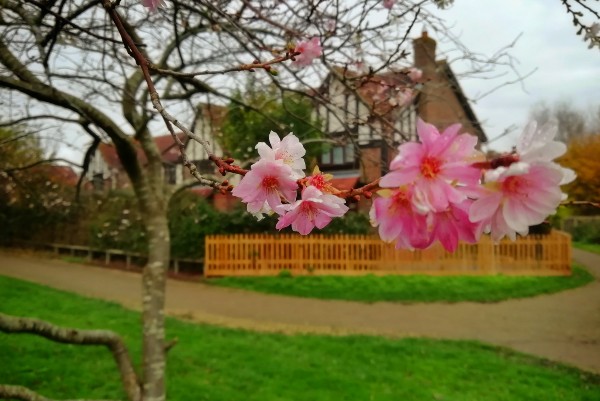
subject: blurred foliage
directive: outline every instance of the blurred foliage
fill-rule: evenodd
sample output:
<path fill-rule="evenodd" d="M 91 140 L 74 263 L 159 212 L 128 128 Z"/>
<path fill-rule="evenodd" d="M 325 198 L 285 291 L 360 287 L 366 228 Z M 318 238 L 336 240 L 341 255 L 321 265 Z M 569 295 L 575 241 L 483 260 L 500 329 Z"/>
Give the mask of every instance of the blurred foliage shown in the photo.
<path fill-rule="evenodd" d="M 575 226 L 571 231 L 573 241 L 584 243 L 593 244 L 600 244 L 600 225 L 596 222 L 588 222 L 584 223 L 581 223 Z"/>
<path fill-rule="evenodd" d="M 96 195 L 92 197 L 97 199 L 88 199 L 87 205 L 88 213 L 86 213 L 89 223 L 89 245 L 95 248 L 104 249 L 118 249 L 133 252 L 146 253 L 148 249 L 147 237 L 142 219 L 137 209 L 137 201 L 133 193 L 126 191 L 114 191 L 108 196 L 100 196 Z"/>
<path fill-rule="evenodd" d="M 242 164 L 259 156 L 254 148 L 258 142 L 265 142 L 269 145 L 269 132 L 274 131 L 283 139 L 289 132 L 293 132 L 305 146 L 307 153 L 305 159 L 309 162 L 322 153 L 324 144 L 321 140 L 324 136 L 320 130 L 320 123 L 314 116 L 314 106 L 307 97 L 299 94 L 288 92 L 281 95 L 275 86 L 261 87 L 251 79 L 245 91 L 238 91 L 233 96 L 235 100 L 228 105 L 228 111 L 222 126 L 221 144 L 224 150 Z M 260 113 L 244 106 L 240 104 L 248 104 L 260 110 Z"/>
<path fill-rule="evenodd" d="M 570 199 L 581 201 L 591 201 L 600 202 L 600 159 L 598 156 L 600 153 L 600 134 L 573 138 L 569 143 L 567 153 L 558 160 L 561 165 L 572 169 L 576 172 L 577 176 L 576 180 L 565 187 L 565 192 L 569 194 Z M 591 207 L 579 207 L 576 214 L 598 214 L 598 209 Z"/>
<path fill-rule="evenodd" d="M 369 217 L 366 213 L 356 212 L 349 212 L 342 218 L 333 219 L 331 223 L 322 230 L 317 232 L 324 234 L 369 234 L 376 233 L 370 222 Z"/>
<path fill-rule="evenodd" d="M 182 258 L 201 258 L 204 254 L 204 236 L 214 234 L 241 234 L 262 233 L 277 234 L 275 227 L 277 220 L 277 215 L 267 216 L 259 221 L 242 207 L 228 212 L 220 212 L 214 209 L 207 199 L 199 197 L 191 192 L 182 192 L 174 197 L 171 201 L 169 209 L 169 221 L 170 227 L 172 256 Z M 315 230 L 314 233 L 333 234 L 367 234 L 373 231 L 366 214 L 352 212 L 340 219 L 335 219 L 323 231 Z M 292 232 L 289 227 L 280 231 L 286 233 Z"/>
<path fill-rule="evenodd" d="M 64 177 L 57 175 L 55 170 L 48 168 L 48 164 L 36 164 L 45 160 L 44 152 L 39 140 L 35 135 L 16 127 L 9 129 L 0 129 L 0 243 L 6 244 L 14 240 L 34 240 L 57 241 L 55 228 L 77 217 L 77 209 L 71 202 L 74 190 L 64 182 Z M 30 168 L 25 167 L 36 165 Z"/>

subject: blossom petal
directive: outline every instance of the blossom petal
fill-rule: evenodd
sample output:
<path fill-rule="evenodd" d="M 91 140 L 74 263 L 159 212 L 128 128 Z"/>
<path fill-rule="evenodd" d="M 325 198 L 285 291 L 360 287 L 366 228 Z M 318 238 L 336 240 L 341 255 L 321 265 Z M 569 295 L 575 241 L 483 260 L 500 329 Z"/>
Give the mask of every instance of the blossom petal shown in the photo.
<path fill-rule="evenodd" d="M 502 193 L 498 191 L 499 192 L 493 192 L 474 201 L 471 206 L 469 210 L 469 220 L 472 222 L 478 222 L 486 220 L 491 218 L 497 211 L 500 206 L 502 198 Z"/>
<path fill-rule="evenodd" d="M 400 170 L 395 170 L 390 172 L 381 178 L 379 185 L 384 188 L 392 188 L 397 187 L 408 184 L 413 182 L 418 175 L 419 171 L 418 167 L 411 166 Z"/>

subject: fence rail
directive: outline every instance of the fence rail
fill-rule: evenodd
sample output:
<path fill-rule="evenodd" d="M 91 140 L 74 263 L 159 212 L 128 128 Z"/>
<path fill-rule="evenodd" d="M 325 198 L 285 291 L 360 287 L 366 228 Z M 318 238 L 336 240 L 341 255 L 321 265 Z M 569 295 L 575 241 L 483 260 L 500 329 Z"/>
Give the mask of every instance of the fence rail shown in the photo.
<path fill-rule="evenodd" d="M 104 264 L 107 265 L 115 261 L 125 261 L 125 265 L 128 269 L 132 265 L 143 266 L 147 261 L 147 255 L 143 253 L 133 252 L 116 249 L 100 249 L 82 245 L 77 245 L 54 243 L 45 243 L 26 241 L 15 241 L 13 245 L 45 250 L 51 250 L 57 255 L 62 255 L 67 254 L 74 257 L 82 257 L 89 261 L 101 259 L 104 260 Z M 201 273 L 202 271 L 203 259 L 179 258 L 171 258 L 169 268 L 178 274 L 182 265 L 186 265 L 194 266 L 196 272 Z"/>
<path fill-rule="evenodd" d="M 569 275 L 571 271 L 571 238 L 569 234 L 554 230 L 549 235 L 531 235 L 514 241 L 504 240 L 496 245 L 488 236 L 483 236 L 479 243 L 473 245 L 461 243 L 455 253 L 448 253 L 438 245 L 425 250 L 396 250 L 393 245 L 382 242 L 378 237 L 361 235 L 312 235 L 308 236 L 255 234 L 221 235 L 207 236 L 205 242 L 205 256 L 204 275 L 208 277 L 221 276 L 261 276 L 276 275 L 285 269 L 296 275 L 352 275 L 375 274 L 483 275 L 494 274 L 519 275 Z"/>

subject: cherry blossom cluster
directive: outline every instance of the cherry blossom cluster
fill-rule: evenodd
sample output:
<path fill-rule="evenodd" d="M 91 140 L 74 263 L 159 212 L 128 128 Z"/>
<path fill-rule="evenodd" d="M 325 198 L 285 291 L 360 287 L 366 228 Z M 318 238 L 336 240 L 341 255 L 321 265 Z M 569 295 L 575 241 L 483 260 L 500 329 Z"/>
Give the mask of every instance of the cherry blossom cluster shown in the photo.
<path fill-rule="evenodd" d="M 416 94 L 413 88 L 415 85 L 422 82 L 422 70 L 412 67 L 405 72 L 405 75 L 411 80 L 403 85 L 390 86 L 383 83 L 379 85 L 378 93 L 373 97 L 374 101 L 383 100 L 387 101 L 390 106 L 395 107 L 403 107 L 412 103 Z"/>
<path fill-rule="evenodd" d="M 390 164 L 390 172 L 383 176 L 379 184 L 381 188 L 370 212 L 370 216 L 382 239 L 396 243 L 397 248 L 427 248 L 437 240 L 449 251 L 454 251 L 460 241 L 474 243 L 478 241 L 482 233 L 490 233 L 495 241 L 507 236 L 514 240 L 517 234 L 526 235 L 530 226 L 542 223 L 548 215 L 553 214 L 560 203 L 565 197 L 559 186 L 575 179 L 573 171 L 560 167 L 553 160 L 566 152 L 566 146 L 554 140 L 557 130 L 556 125 L 546 125 L 539 130 L 535 122 L 529 124 L 520 139 L 515 154 L 508 155 L 494 162 L 485 162 L 481 153 L 476 150 L 477 138 L 468 134 L 459 134 L 461 126 L 457 124 L 449 127 L 441 133 L 433 126 L 418 119 L 417 130 L 420 142 L 408 142 L 399 146 L 397 155 Z"/>
<path fill-rule="evenodd" d="M 332 218 L 343 216 L 348 210 L 345 200 L 332 194 L 336 190 L 327 183 L 330 177 L 317 170 L 309 177 L 305 177 L 304 169 L 307 167 L 303 158 L 307 152 L 296 136 L 291 133 L 281 140 L 275 132 L 271 132 L 269 138 L 271 146 L 263 142 L 256 145 L 260 158 L 244 176 L 238 185 L 233 189 L 232 194 L 247 204 L 247 210 L 260 219 L 264 213 L 270 214 L 277 213 L 279 218 L 276 228 L 280 230 L 291 225 L 293 230 L 305 235 L 310 233 L 314 227 L 321 229 L 331 222 Z M 300 191 L 300 200 L 296 199 Z"/>
<path fill-rule="evenodd" d="M 526 127 L 514 153 L 492 161 L 485 161 L 483 154 L 476 149 L 477 138 L 467 133 L 460 134 L 461 126 L 456 123 L 440 133 L 437 128 L 418 119 L 417 131 L 420 142 L 408 142 L 398 146 L 398 153 L 389 166 L 389 172 L 380 179 L 369 217 L 383 240 L 395 243 L 397 248 L 420 249 L 427 248 L 438 240 L 446 250 L 454 251 L 460 241 L 475 243 L 483 233 L 490 233 L 495 241 L 507 236 L 514 240 L 517 234 L 526 235 L 530 226 L 542 223 L 548 215 L 553 214 L 565 196 L 559 187 L 575 179 L 573 171 L 561 167 L 553 161 L 567 150 L 565 144 L 553 140 L 557 132 L 556 125 L 548 125 L 538 128 L 535 122 Z M 245 175 L 232 193 L 246 203 L 248 211 L 261 218 L 264 213 L 279 215 L 277 230 L 291 225 L 293 230 L 305 235 L 315 228 L 324 228 L 333 218 L 343 216 L 348 210 L 342 192 L 333 187 L 329 181 L 331 176 L 321 172 L 316 168 L 311 176 L 305 177 L 305 149 L 296 136 L 291 133 L 281 140 L 276 133 L 270 132 L 270 146 L 263 142 L 256 145 L 260 158 Z"/>

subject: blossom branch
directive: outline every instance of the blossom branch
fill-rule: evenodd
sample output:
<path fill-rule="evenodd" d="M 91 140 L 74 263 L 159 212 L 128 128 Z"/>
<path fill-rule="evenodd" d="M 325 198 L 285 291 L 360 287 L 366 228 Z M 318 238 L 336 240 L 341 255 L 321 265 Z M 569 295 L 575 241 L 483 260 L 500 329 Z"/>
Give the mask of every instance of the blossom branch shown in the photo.
<path fill-rule="evenodd" d="M 15 333 L 20 334 L 24 333 L 37 335 L 59 343 L 86 345 L 104 345 L 110 350 L 119 369 L 122 383 L 130 401 L 141 401 L 141 390 L 138 377 L 133 367 L 126 345 L 120 336 L 113 331 L 105 330 L 83 330 L 57 326 L 42 320 L 31 318 L 15 317 L 0 313 L 0 331 L 6 333 Z M 28 393 L 22 389 L 17 388 L 23 396 L 18 399 L 31 400 L 45 400 L 39 394 L 32 398 L 33 392 Z"/>
<path fill-rule="evenodd" d="M 596 208 L 600 208 L 600 202 L 588 201 L 566 200 L 568 201 L 565 201 L 561 202 L 561 206 L 591 206 Z"/>
<path fill-rule="evenodd" d="M 362 196 L 367 199 L 371 199 L 372 195 L 380 189 L 379 183 L 380 179 L 378 179 L 361 187 L 349 190 L 345 190 L 341 191 L 335 195 L 341 198 L 346 199 L 353 199 L 358 200 Z"/>
<path fill-rule="evenodd" d="M 151 63 L 148 64 L 149 69 L 159 74 L 177 77 L 193 77 L 201 75 L 216 75 L 234 72 L 246 71 L 253 72 L 257 69 L 263 69 L 268 72 L 272 72 L 272 65 L 281 63 L 290 60 L 294 60 L 296 56 L 300 55 L 300 52 L 294 51 L 287 51 L 284 55 L 265 62 L 261 62 L 258 60 L 248 64 L 242 64 L 236 67 L 217 70 L 207 70 L 187 73 L 179 72 L 168 69 L 163 69 Z"/>

